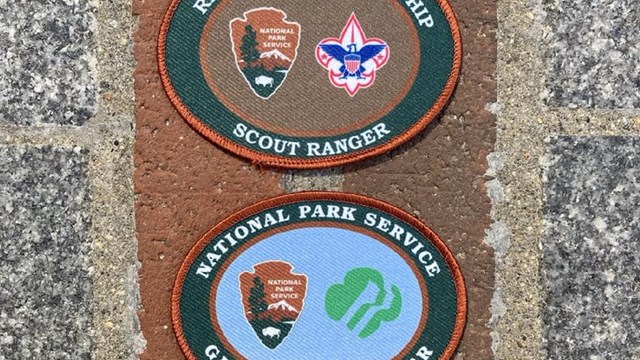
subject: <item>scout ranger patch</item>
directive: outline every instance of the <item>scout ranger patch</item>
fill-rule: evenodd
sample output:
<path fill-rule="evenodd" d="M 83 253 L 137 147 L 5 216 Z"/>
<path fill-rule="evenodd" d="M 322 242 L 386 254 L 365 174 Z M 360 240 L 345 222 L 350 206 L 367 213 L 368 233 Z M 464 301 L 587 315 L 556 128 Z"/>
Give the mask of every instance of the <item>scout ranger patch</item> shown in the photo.
<path fill-rule="evenodd" d="M 387 152 L 414 137 L 437 117 L 447 103 L 455 88 L 461 66 L 462 50 L 460 33 L 455 16 L 447 0 L 335 0 L 311 1 L 289 0 L 173 0 L 162 23 L 159 39 L 159 68 L 162 81 L 169 98 L 179 112 L 196 131 L 222 147 L 259 164 L 292 168 L 318 168 L 342 165 Z"/>
<path fill-rule="evenodd" d="M 466 290 L 458 264 L 441 239 L 432 231 L 414 217 L 390 205 L 370 198 L 349 194 L 316 192 L 281 196 L 247 208 L 221 222 L 198 241 L 183 263 L 175 283 L 172 299 L 173 324 L 181 349 L 189 360 L 240 359 L 256 360 L 345 359 L 387 360 L 392 359 L 423 360 L 451 359 L 462 334 L 466 317 Z"/>

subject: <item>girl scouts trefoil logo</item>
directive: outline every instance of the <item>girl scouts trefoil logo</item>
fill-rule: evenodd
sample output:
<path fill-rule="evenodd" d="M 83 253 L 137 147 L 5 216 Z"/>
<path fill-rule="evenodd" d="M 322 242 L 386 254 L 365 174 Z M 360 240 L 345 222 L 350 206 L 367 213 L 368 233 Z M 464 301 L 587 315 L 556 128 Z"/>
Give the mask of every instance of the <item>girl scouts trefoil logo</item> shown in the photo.
<path fill-rule="evenodd" d="M 348 330 L 353 331 L 363 319 L 367 321 L 359 332 L 358 336 L 363 339 L 371 336 L 377 332 L 384 323 L 396 320 L 401 314 L 403 301 L 400 289 L 396 285 L 391 285 L 391 293 L 385 289 L 385 280 L 380 271 L 372 268 L 354 268 L 346 274 L 342 283 L 332 285 L 328 290 L 325 297 L 325 306 L 327 314 L 332 320 L 341 321 L 351 310 L 370 286 L 376 286 L 377 292 L 373 301 L 362 303 L 351 316 L 347 323 Z M 371 309 L 375 314 L 366 320 L 366 316 Z M 385 307 L 385 301 L 390 298 L 389 304 Z"/>
<path fill-rule="evenodd" d="M 297 56 L 297 51 L 299 46 L 301 29 L 300 24 L 286 20 L 288 15 L 281 10 L 270 8 L 258 8 L 244 13 L 244 18 L 233 19 L 230 23 L 232 48 L 236 61 L 236 65 L 255 94 L 264 99 L 268 99 L 275 93 L 285 80 L 290 69 L 293 65 Z"/>
<path fill-rule="evenodd" d="M 339 38 L 327 38 L 320 42 L 316 49 L 316 59 L 324 68 L 328 70 L 331 83 L 336 87 L 345 89 L 351 97 L 355 96 L 359 89 L 369 87 L 374 83 L 377 71 L 387 63 L 390 53 L 389 47 L 385 41 L 377 38 L 367 38 L 354 12 L 349 19 Z"/>

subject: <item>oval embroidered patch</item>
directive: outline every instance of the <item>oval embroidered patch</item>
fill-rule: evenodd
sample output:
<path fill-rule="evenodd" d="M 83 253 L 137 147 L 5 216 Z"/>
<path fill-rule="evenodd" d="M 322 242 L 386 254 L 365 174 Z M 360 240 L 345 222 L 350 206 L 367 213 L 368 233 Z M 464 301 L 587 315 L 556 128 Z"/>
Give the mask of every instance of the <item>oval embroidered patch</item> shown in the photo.
<path fill-rule="evenodd" d="M 418 360 L 451 358 L 463 333 L 467 303 L 465 285 L 457 262 L 442 240 L 431 230 L 411 215 L 388 204 L 362 196 L 338 193 L 315 192 L 286 195 L 256 204 L 224 220 L 200 239 L 183 262 L 174 286 L 172 301 L 173 322 L 178 341 L 186 357 L 191 360 L 236 359 L 262 360 L 339 359 L 409 359 Z"/>
<path fill-rule="evenodd" d="M 238 1 L 234 0 L 174 0 L 165 16 L 159 38 L 159 60 L 160 74 L 169 98 L 181 114 L 199 133 L 226 149 L 260 164 L 293 168 L 316 168 L 341 165 L 389 151 L 419 133 L 443 110 L 455 87 L 461 66 L 461 38 L 456 18 L 447 0 L 325 0 L 318 2 L 287 0 Z"/>

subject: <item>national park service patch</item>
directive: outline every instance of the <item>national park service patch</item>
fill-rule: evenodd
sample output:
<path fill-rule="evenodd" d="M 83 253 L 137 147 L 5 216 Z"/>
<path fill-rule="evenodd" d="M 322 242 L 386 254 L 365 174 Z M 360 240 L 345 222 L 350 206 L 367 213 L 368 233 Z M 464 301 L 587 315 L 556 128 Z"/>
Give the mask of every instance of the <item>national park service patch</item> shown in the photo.
<path fill-rule="evenodd" d="M 173 290 L 172 309 L 174 327 L 181 349 L 189 360 L 221 360 L 244 359 L 250 360 L 351 359 L 383 360 L 394 359 L 419 360 L 451 359 L 464 330 L 467 302 L 464 281 L 456 260 L 441 239 L 425 225 L 409 214 L 388 204 L 362 196 L 338 193 L 315 192 L 286 195 L 262 202 L 245 209 L 221 222 L 197 242 L 180 268 Z"/>
<path fill-rule="evenodd" d="M 293 168 L 316 168 L 341 165 L 389 151 L 419 133 L 443 110 L 454 90 L 460 70 L 462 49 L 459 28 L 448 0 L 324 0 L 320 2 L 291 0 L 173 0 L 163 22 L 159 38 L 159 65 L 161 77 L 169 98 L 184 118 L 202 135 L 226 149 L 260 164 Z"/>

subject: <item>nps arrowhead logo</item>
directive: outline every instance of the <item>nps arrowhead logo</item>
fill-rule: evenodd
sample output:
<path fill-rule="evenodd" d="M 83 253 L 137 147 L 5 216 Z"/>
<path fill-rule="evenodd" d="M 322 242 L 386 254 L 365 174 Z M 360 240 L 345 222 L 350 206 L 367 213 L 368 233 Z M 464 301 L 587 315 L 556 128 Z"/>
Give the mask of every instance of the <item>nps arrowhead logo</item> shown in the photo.
<path fill-rule="evenodd" d="M 243 272 L 240 276 L 240 289 L 246 318 L 260 340 L 267 348 L 274 349 L 280 345 L 289 334 L 298 318 L 303 308 L 307 290 L 307 279 L 305 275 L 292 273 L 293 265 L 282 261 L 268 261 L 254 266 L 254 272 Z"/>
<path fill-rule="evenodd" d="M 279 88 L 285 80 L 289 71 L 295 62 L 300 41 L 301 26 L 297 23 L 286 20 L 287 16 L 284 11 L 272 8 L 258 8 L 244 13 L 244 18 L 233 19 L 230 23 L 230 28 L 232 47 L 238 69 L 242 74 L 248 84 L 256 95 L 264 99 L 269 99 Z"/>

